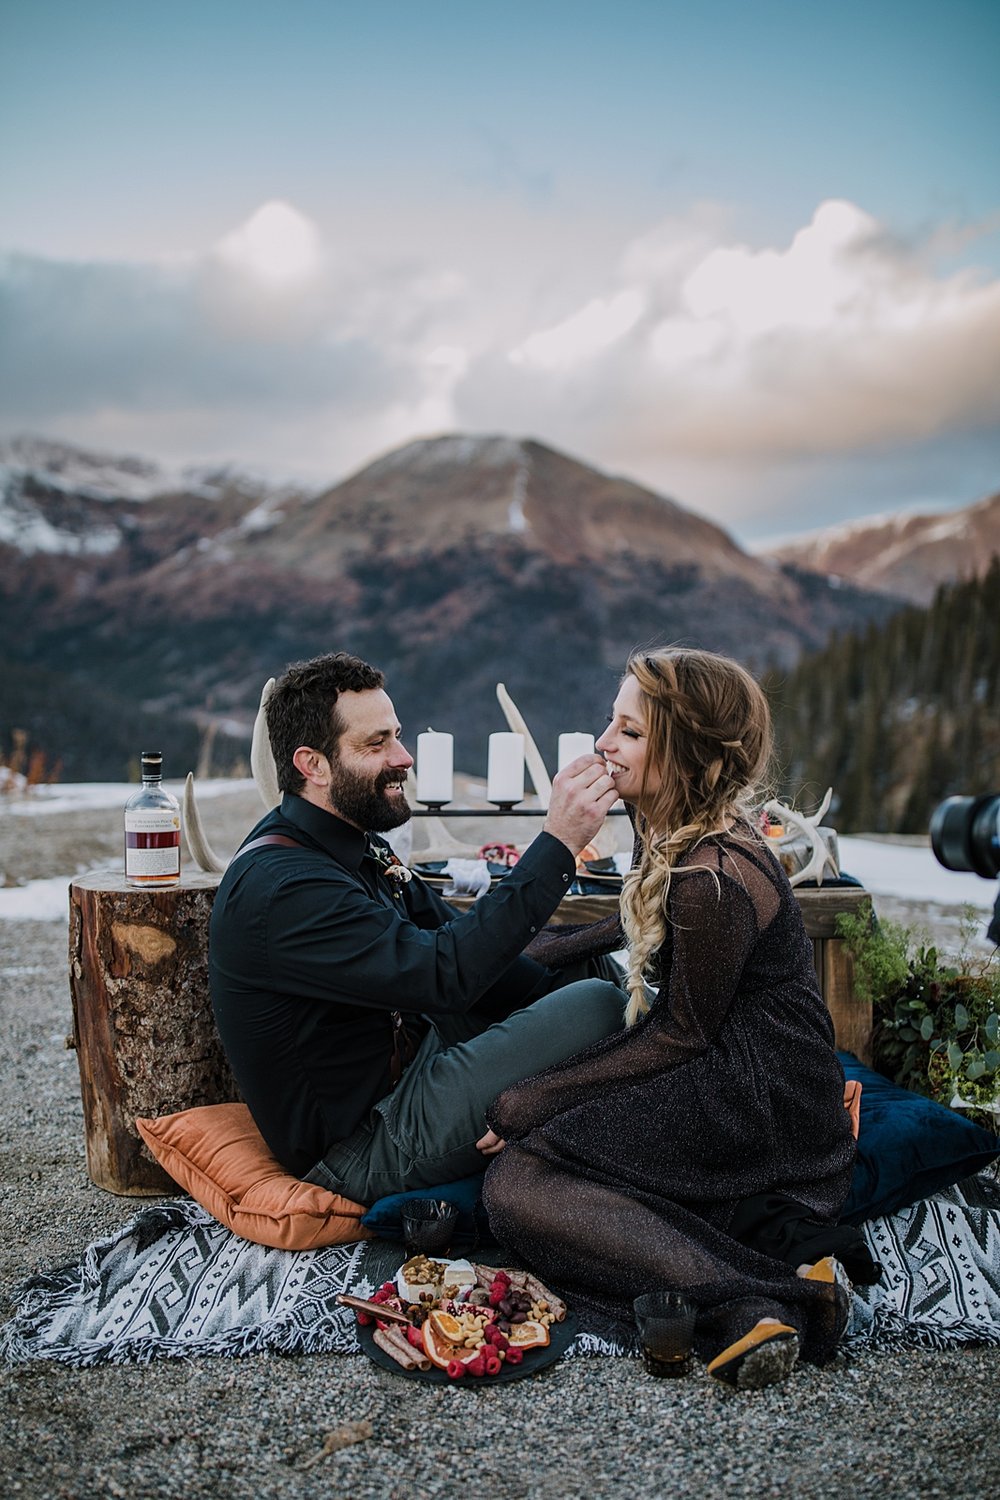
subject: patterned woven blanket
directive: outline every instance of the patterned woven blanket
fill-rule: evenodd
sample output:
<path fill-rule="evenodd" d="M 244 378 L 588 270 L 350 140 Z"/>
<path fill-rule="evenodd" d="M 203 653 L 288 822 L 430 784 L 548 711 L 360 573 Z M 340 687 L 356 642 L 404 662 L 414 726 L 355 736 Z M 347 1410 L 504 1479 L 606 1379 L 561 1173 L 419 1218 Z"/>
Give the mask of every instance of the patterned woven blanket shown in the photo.
<path fill-rule="evenodd" d="M 286 1353 L 357 1352 L 353 1314 L 336 1305 L 338 1292 L 370 1295 L 400 1264 L 400 1246 L 382 1241 L 303 1252 L 276 1251 L 253 1245 L 231 1234 L 194 1203 L 184 1200 L 143 1211 L 113 1237 L 92 1244 L 77 1262 L 32 1278 L 15 1290 L 15 1315 L 0 1331 L 0 1355 L 8 1364 L 42 1358 L 78 1366 L 209 1355 L 242 1355 L 268 1350 Z M 939 1347 L 972 1342 L 1000 1345 L 1000 1209 L 969 1206 L 957 1191 L 865 1226 L 873 1253 L 885 1268 L 882 1284 L 855 1294 L 851 1325 L 843 1345 L 845 1353 L 910 1343 Z M 632 1354 L 635 1345 L 610 1330 L 588 1325 L 578 1334 L 569 1354 Z"/>

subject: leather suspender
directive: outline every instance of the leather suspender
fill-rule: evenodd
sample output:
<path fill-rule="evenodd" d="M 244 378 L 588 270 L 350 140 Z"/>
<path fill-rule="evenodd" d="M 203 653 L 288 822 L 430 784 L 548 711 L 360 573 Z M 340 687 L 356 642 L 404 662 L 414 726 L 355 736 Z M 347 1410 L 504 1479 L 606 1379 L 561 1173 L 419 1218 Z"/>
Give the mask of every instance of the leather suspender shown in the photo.
<path fill-rule="evenodd" d="M 305 847 L 298 842 L 285 835 L 277 834 L 271 834 L 263 836 L 240 848 L 233 857 L 234 859 L 259 847 L 272 845 L 299 848 Z"/>

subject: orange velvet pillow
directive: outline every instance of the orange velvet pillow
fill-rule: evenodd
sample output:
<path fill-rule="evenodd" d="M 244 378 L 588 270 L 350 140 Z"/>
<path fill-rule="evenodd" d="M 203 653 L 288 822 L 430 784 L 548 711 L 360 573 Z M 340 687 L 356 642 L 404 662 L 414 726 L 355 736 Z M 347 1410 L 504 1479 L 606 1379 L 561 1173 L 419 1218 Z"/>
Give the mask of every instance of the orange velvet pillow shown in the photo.
<path fill-rule="evenodd" d="M 855 1140 L 859 1140 L 860 1124 L 860 1105 L 862 1090 L 862 1086 L 859 1080 L 847 1080 L 845 1084 L 844 1105 L 850 1116 L 852 1130 Z"/>
<path fill-rule="evenodd" d="M 280 1249 L 302 1250 L 372 1238 L 374 1234 L 359 1222 L 366 1208 L 325 1189 L 289 1176 L 270 1152 L 244 1103 L 228 1103 L 191 1109 L 155 1119 L 138 1118 L 135 1122 L 145 1143 L 159 1163 L 203 1208 L 236 1234 L 252 1242 Z"/>

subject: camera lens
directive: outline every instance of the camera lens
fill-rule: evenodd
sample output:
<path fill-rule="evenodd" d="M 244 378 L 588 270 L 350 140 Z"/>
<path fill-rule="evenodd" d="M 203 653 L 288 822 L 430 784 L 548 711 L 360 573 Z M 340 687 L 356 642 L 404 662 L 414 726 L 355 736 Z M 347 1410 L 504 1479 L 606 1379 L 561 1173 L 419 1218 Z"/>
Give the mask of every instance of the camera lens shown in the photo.
<path fill-rule="evenodd" d="M 939 805 L 932 816 L 930 834 L 933 851 L 939 863 L 949 870 L 972 871 L 987 879 L 1000 874 L 1000 793 L 975 798 L 958 796 L 949 798 Z"/>

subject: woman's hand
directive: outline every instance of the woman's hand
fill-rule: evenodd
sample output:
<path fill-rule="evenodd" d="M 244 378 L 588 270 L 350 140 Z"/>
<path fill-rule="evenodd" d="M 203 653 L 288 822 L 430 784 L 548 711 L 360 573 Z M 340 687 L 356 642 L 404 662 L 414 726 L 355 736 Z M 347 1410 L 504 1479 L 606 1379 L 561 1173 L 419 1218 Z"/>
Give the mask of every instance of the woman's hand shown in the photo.
<path fill-rule="evenodd" d="M 486 1156 L 493 1156 L 499 1153 L 505 1146 L 506 1142 L 491 1130 L 487 1130 L 483 1137 L 476 1142 L 477 1149 Z"/>

